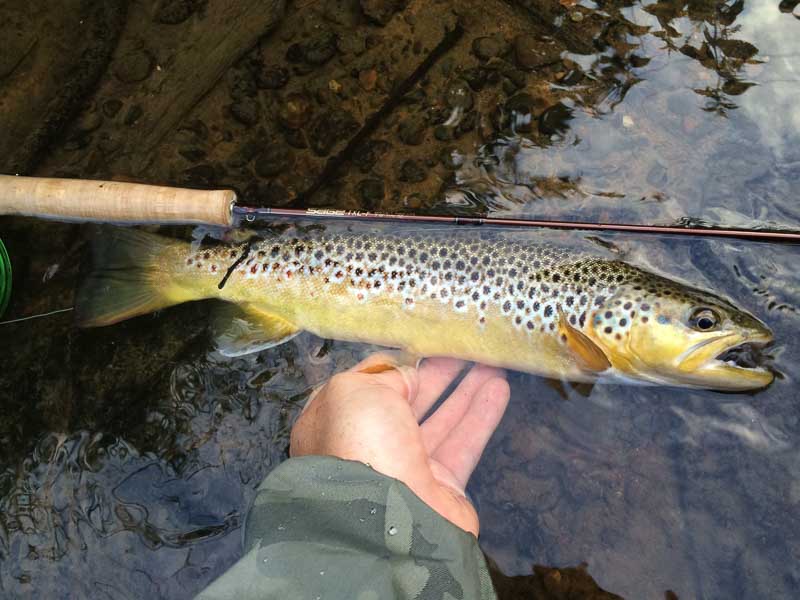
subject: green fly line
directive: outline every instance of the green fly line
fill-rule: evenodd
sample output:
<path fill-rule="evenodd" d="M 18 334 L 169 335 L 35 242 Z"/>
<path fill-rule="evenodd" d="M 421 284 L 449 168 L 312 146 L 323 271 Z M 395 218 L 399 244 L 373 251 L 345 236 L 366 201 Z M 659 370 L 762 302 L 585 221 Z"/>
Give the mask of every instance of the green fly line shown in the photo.
<path fill-rule="evenodd" d="M 7 250 L 0 239 L 0 315 L 2 315 L 7 307 L 10 299 L 12 282 L 12 272 L 10 259 Z"/>
<path fill-rule="evenodd" d="M 12 280 L 12 271 L 10 257 L 1 239 L 0 242 L 0 316 L 2 316 L 8 306 L 11 294 Z M 59 309 L 40 314 L 36 314 L 7 321 L 0 321 L 0 325 L 10 324 L 72 311 L 74 307 L 66 307 L 68 308 Z"/>

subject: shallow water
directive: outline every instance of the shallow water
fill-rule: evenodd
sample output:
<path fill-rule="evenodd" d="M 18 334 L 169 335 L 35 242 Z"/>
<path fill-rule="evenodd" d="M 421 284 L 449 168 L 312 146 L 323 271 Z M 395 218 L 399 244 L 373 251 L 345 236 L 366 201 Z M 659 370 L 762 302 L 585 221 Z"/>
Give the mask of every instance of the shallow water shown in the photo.
<path fill-rule="evenodd" d="M 481 507 L 484 528 L 483 544 L 503 567 L 520 573 L 532 559 L 555 565 L 585 560 L 600 586 L 630 598 L 656 598 L 669 588 L 682 597 L 793 597 L 798 584 L 797 557 L 799 534 L 794 517 L 798 502 L 798 427 L 797 383 L 792 367 L 800 349 L 794 339 L 781 333 L 776 367 L 785 375 L 767 390 L 750 395 L 595 385 L 588 397 L 573 390 L 555 390 L 522 375 L 514 379 L 515 401 L 506 416 L 507 429 L 502 428 L 485 459 L 495 468 L 479 471 L 475 486 L 489 491 Z M 797 249 L 713 243 L 628 240 L 637 262 L 650 263 L 735 298 L 752 300 L 747 307 L 764 317 L 777 332 L 792 332 L 799 322 L 795 310 L 776 310 L 775 301 L 794 307 L 799 302 L 797 285 L 790 285 Z M 514 550 L 508 547 L 509 536 L 519 541 Z M 754 294 L 754 289 L 770 289 L 768 295 Z"/>
<path fill-rule="evenodd" d="M 184 598 L 199 591 L 239 557 L 243 519 L 258 482 L 286 455 L 290 425 L 312 387 L 371 351 L 367 346 L 320 340 L 305 334 L 283 347 L 236 359 L 219 357 L 205 331 L 211 306 L 194 304 L 102 330 L 81 333 L 69 327 L 67 314 L 40 321 L 0 326 L 0 342 L 13 369 L 0 374 L 4 410 L 0 480 L 0 586 L 3 597 Z M 600 587 L 628 598 L 661 598 L 670 589 L 680 598 L 796 598 L 800 592 L 800 416 L 795 366 L 800 358 L 800 287 L 796 246 L 659 237 L 581 234 L 613 247 L 625 260 L 724 294 L 766 321 L 776 333 L 775 367 L 783 376 L 768 389 L 747 395 L 646 387 L 574 387 L 511 373 L 512 402 L 470 485 L 482 522 L 481 545 L 506 574 L 530 574 L 532 563 L 567 567 L 584 561 Z M 546 140 L 513 127 L 465 157 L 438 208 L 452 211 L 666 224 L 688 218 L 729 226 L 767 224 L 800 229 L 796 187 L 800 177 L 800 21 L 772 2 L 725 4 L 631 3 L 618 14 L 648 32 L 625 28 L 624 42 L 589 55 L 570 55 L 585 75 L 570 87 L 571 118 Z M 28 253 L 15 252 L 17 238 L 4 234 L 23 285 L 14 294 L 32 301 L 12 306 L 8 318 L 61 306 L 69 282 L 55 266 L 66 264 L 78 242 L 42 241 Z M 583 102 L 592 80 L 607 86 L 597 102 Z M 744 39 L 759 50 L 749 63 L 750 47 L 708 39 Z M 584 0 L 587 10 L 617 10 Z M 684 47 L 702 48 L 703 41 L 716 48 L 705 54 Z"/>
<path fill-rule="evenodd" d="M 727 27 L 706 3 L 688 6 L 689 18 L 678 2 L 644 3 L 622 9 L 619 17 L 632 26 L 646 28 L 648 33 L 627 36 L 629 48 L 625 56 L 611 49 L 592 55 L 569 55 L 586 73 L 585 79 L 572 87 L 562 116 L 563 130 L 552 134 L 550 145 L 543 147 L 520 135 L 505 137 L 483 147 L 476 161 L 467 161 L 456 177 L 461 187 L 449 192 L 449 202 L 457 206 L 470 199 L 499 213 L 581 220 L 668 224 L 689 219 L 730 227 L 777 226 L 796 228 L 800 219 L 795 191 L 800 173 L 800 118 L 796 98 L 800 69 L 797 58 L 800 47 L 797 20 L 768 2 L 751 2 L 738 7 L 743 10 Z M 585 104 L 583 87 L 599 79 L 606 88 L 598 102 Z M 727 57 L 720 46 L 701 53 L 714 40 L 733 56 Z M 701 16 L 711 11 L 709 19 L 690 18 L 694 9 Z M 757 51 L 748 62 L 740 58 Z"/>

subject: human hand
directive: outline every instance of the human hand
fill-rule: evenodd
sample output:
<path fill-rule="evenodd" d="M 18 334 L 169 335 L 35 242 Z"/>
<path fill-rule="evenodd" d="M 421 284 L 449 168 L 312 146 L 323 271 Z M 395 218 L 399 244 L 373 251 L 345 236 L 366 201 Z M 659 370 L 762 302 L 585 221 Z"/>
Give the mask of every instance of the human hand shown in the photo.
<path fill-rule="evenodd" d="M 427 359 L 418 369 L 397 363 L 392 355 L 380 353 L 369 357 L 348 371 L 337 374 L 313 395 L 291 432 L 290 456 L 327 455 L 367 463 L 377 471 L 403 482 L 434 510 L 459 527 L 477 536 L 479 529 L 478 514 L 465 496 L 466 485 L 506 408 L 510 393 L 503 371 L 482 365 L 474 366 L 451 394 L 433 414 L 420 423 L 430 408 L 465 366 L 466 362 L 453 359 Z"/>

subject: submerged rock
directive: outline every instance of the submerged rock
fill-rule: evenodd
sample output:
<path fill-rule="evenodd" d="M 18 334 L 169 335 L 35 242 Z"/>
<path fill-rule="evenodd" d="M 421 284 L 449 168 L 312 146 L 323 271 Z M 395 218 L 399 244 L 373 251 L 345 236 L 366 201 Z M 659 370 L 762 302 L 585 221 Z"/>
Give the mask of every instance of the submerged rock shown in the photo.
<path fill-rule="evenodd" d="M 207 154 L 205 150 L 201 148 L 183 148 L 178 150 L 178 153 L 187 160 L 191 162 L 197 162 L 205 159 Z"/>
<path fill-rule="evenodd" d="M 129 109 L 124 118 L 123 123 L 127 126 L 132 126 L 142 117 L 144 113 L 143 109 L 140 105 L 136 104 Z"/>
<path fill-rule="evenodd" d="M 314 153 L 320 156 L 327 156 L 335 145 L 341 141 L 347 141 L 358 129 L 358 123 L 350 113 L 344 110 L 334 110 L 319 115 L 312 123 L 309 133 L 309 143 Z"/>
<path fill-rule="evenodd" d="M 276 181 L 269 181 L 267 182 L 254 179 L 247 184 L 242 193 L 242 202 L 252 206 L 260 206 L 277 207 L 286 205 L 293 197 L 287 189 L 283 185 Z"/>
<path fill-rule="evenodd" d="M 301 63 L 304 59 L 304 53 L 302 45 L 298 43 L 294 43 L 287 48 L 285 55 L 286 60 L 291 63 Z"/>
<path fill-rule="evenodd" d="M 478 113 L 475 111 L 470 111 L 465 114 L 456 128 L 457 137 L 464 134 L 474 130 L 478 120 Z"/>
<path fill-rule="evenodd" d="M 247 140 L 235 149 L 227 160 L 225 164 L 230 167 L 235 168 L 239 168 L 244 166 L 258 154 L 262 147 L 262 143 L 261 140 L 252 139 Z"/>
<path fill-rule="evenodd" d="M 303 129 L 284 129 L 284 138 L 291 147 L 298 149 L 304 149 L 308 148 L 308 143 L 307 138 Z"/>
<path fill-rule="evenodd" d="M 412 159 L 408 159 L 401 165 L 399 177 L 400 181 L 411 183 L 418 183 L 424 181 L 428 175 L 425 168 L 419 161 Z"/>
<path fill-rule="evenodd" d="M 227 76 L 228 85 L 230 97 L 234 100 L 239 100 L 246 97 L 251 98 L 257 96 L 257 90 L 256 79 L 252 72 L 248 69 L 239 67 L 241 68 L 232 69 Z"/>
<path fill-rule="evenodd" d="M 501 35 L 495 35 L 475 38 L 472 43 L 472 53 L 479 59 L 483 61 L 487 61 L 493 58 L 497 58 L 507 53 L 510 47 L 507 41 Z"/>
<path fill-rule="evenodd" d="M 453 139 L 454 135 L 453 128 L 443 125 L 438 125 L 434 130 L 434 136 L 437 140 L 442 141 L 449 141 Z"/>
<path fill-rule="evenodd" d="M 357 29 L 350 31 L 348 31 L 346 35 L 339 36 L 337 39 L 337 47 L 339 51 L 344 54 L 352 54 L 358 56 L 362 55 L 367 50 L 367 34 L 362 30 Z"/>
<path fill-rule="evenodd" d="M 259 176 L 267 178 L 276 176 L 289 170 L 294 161 L 293 155 L 288 147 L 278 143 L 274 143 L 267 147 L 256 159 L 254 165 L 255 171 Z"/>
<path fill-rule="evenodd" d="M 462 79 L 458 79 L 451 83 L 447 88 L 445 92 L 445 101 L 450 108 L 459 108 L 466 111 L 471 109 L 474 103 L 473 95 L 471 91 L 470 87 L 466 81 Z"/>
<path fill-rule="evenodd" d="M 115 117 L 123 107 L 123 103 L 117 99 L 111 99 L 104 102 L 102 106 L 102 110 L 104 115 L 109 118 Z"/>
<path fill-rule="evenodd" d="M 379 207 L 385 195 L 385 186 L 382 179 L 372 178 L 368 178 L 360 181 L 356 187 L 363 206 L 366 209 L 372 211 Z"/>
<path fill-rule="evenodd" d="M 784 13 L 793 13 L 796 7 L 800 5 L 800 0 L 782 0 L 779 4 L 779 10 Z"/>
<path fill-rule="evenodd" d="M 485 69 L 481 68 L 473 68 L 465 70 L 461 75 L 473 91 L 479 91 L 483 89 L 487 81 L 487 73 Z"/>
<path fill-rule="evenodd" d="M 288 83 L 290 76 L 288 70 L 277 66 L 265 66 L 256 73 L 256 84 L 261 89 L 279 89 L 283 87 Z"/>
<path fill-rule="evenodd" d="M 159 23 L 173 25 L 180 24 L 186 20 L 196 11 L 197 5 L 196 0 L 162 0 L 157 7 L 154 17 L 154 21 Z"/>
<path fill-rule="evenodd" d="M 421 144 L 425 137 L 426 124 L 423 118 L 416 116 L 410 116 L 402 121 L 398 127 L 398 136 L 404 144 L 415 146 Z"/>
<path fill-rule="evenodd" d="M 135 83 L 140 82 L 148 78 L 154 66 L 154 61 L 152 56 L 147 52 L 143 50 L 135 50 L 124 55 L 120 59 L 115 69 L 115 74 L 118 80 L 124 83 Z"/>
<path fill-rule="evenodd" d="M 384 140 L 372 140 L 357 147 L 352 160 L 362 173 L 368 173 L 374 166 L 380 157 L 386 153 L 392 146 Z"/>
<path fill-rule="evenodd" d="M 372 91 L 375 87 L 378 77 L 377 71 L 375 69 L 361 70 L 358 75 L 359 85 L 366 91 Z"/>
<path fill-rule="evenodd" d="M 552 135 L 565 132 L 569 127 L 568 121 L 572 119 L 573 110 L 559 102 L 545 110 L 539 117 L 539 124 L 538 128 L 541 133 L 547 135 Z"/>
<path fill-rule="evenodd" d="M 306 125 L 310 121 L 313 109 L 311 101 L 306 95 L 299 93 L 293 93 L 288 95 L 280 107 L 278 117 L 280 123 L 285 127 L 291 129 L 298 129 Z"/>
<path fill-rule="evenodd" d="M 322 65 L 329 61 L 337 53 L 337 36 L 333 32 L 327 31 L 319 33 L 302 47 L 304 60 L 309 64 L 317 66 Z"/>
<path fill-rule="evenodd" d="M 386 25 L 396 13 L 405 8 L 406 0 L 360 0 L 361 8 L 365 16 L 372 21 L 382 26 Z"/>
<path fill-rule="evenodd" d="M 560 51 L 558 47 L 551 43 L 545 42 L 536 38 L 535 36 L 527 34 L 520 34 L 514 38 L 514 55 L 516 63 L 520 68 L 527 70 L 531 70 L 555 63 L 560 60 Z"/>
<path fill-rule="evenodd" d="M 359 10 L 359 4 L 358 0 L 328 0 L 325 2 L 324 13 L 325 19 L 333 23 L 347 27 L 354 27 L 358 24 L 360 19 Z"/>
<path fill-rule="evenodd" d="M 251 126 L 258 123 L 260 116 L 260 104 L 253 98 L 245 97 L 231 104 L 230 111 L 235 120 L 246 126 Z"/>
<path fill-rule="evenodd" d="M 202 164 L 186 169 L 183 173 L 183 180 L 185 184 L 208 185 L 213 184 L 216 180 L 216 172 L 213 166 L 209 164 Z"/>

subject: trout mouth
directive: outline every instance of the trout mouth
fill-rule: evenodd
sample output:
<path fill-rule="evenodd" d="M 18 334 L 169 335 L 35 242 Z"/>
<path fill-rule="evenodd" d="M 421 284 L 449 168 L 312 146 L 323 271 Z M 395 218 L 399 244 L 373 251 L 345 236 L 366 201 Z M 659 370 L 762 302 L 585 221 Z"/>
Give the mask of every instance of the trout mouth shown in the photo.
<path fill-rule="evenodd" d="M 771 357 L 765 351 L 773 340 L 772 333 L 764 331 L 745 338 L 737 335 L 727 336 L 717 339 L 696 349 L 696 354 L 704 354 L 709 357 L 698 365 L 698 375 L 714 380 L 716 389 L 737 391 L 762 388 L 770 384 L 774 378 L 774 372 L 768 367 Z"/>
<path fill-rule="evenodd" d="M 726 350 L 716 357 L 715 360 L 724 363 L 729 367 L 734 368 L 748 370 L 769 370 L 769 362 L 773 357 L 764 351 L 770 346 L 771 341 L 757 342 L 750 341 L 739 344 Z"/>

